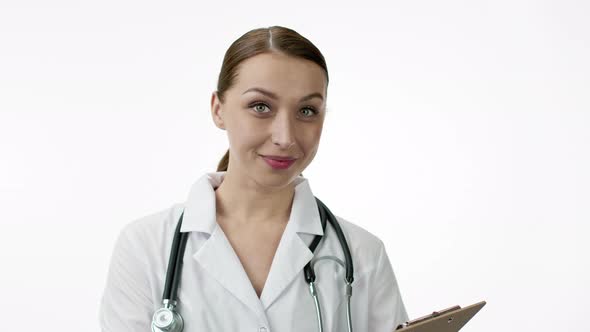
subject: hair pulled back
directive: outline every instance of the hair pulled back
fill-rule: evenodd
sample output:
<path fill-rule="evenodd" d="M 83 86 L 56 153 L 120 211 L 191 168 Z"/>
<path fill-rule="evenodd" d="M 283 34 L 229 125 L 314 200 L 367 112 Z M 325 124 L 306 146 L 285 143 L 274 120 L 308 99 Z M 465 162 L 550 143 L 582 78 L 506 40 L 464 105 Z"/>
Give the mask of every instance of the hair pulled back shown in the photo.
<path fill-rule="evenodd" d="M 238 66 L 241 62 L 249 58 L 262 53 L 276 52 L 312 61 L 324 69 L 327 82 L 329 81 L 327 66 L 324 57 L 317 47 L 307 39 L 292 29 L 280 26 L 273 26 L 265 28 L 259 28 L 248 31 L 232 43 L 225 54 L 218 79 L 217 88 L 217 92 L 220 102 L 225 102 L 225 92 L 232 87 L 236 80 Z M 229 160 L 229 148 L 219 162 L 217 167 L 217 171 L 227 171 Z"/>

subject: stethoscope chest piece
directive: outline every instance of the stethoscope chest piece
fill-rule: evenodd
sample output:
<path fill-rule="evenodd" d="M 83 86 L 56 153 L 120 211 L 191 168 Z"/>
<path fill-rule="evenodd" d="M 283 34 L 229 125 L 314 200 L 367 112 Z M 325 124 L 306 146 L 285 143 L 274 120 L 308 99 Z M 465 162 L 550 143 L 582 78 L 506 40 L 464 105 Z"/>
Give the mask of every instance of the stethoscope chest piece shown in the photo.
<path fill-rule="evenodd" d="M 152 318 L 152 332 L 181 332 L 183 329 L 184 323 L 181 315 L 177 312 L 171 307 L 166 306 L 157 310 L 154 314 Z"/>

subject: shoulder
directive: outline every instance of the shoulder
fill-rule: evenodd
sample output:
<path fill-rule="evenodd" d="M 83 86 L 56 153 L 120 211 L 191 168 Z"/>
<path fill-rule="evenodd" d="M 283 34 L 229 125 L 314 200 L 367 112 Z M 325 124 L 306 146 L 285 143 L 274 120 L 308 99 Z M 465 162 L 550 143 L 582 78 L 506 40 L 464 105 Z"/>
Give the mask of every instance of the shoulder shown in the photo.
<path fill-rule="evenodd" d="M 349 246 L 353 246 L 357 249 L 363 251 L 367 251 L 372 252 L 379 251 L 383 247 L 383 243 L 380 237 L 357 224 L 340 216 L 335 215 L 341 227 L 347 236 L 347 241 L 349 237 L 350 240 Z M 352 247 L 349 249 L 353 250 Z"/>
<path fill-rule="evenodd" d="M 119 246 L 124 246 L 129 250 L 140 251 L 145 252 L 158 249 L 163 242 L 167 242 L 171 239 L 174 232 L 175 222 L 182 211 L 182 206 L 179 204 L 175 204 L 170 207 L 158 210 L 149 214 L 144 215 L 130 221 L 121 228 L 117 241 Z"/>
<path fill-rule="evenodd" d="M 357 265 L 359 271 L 369 272 L 375 269 L 380 261 L 386 253 L 384 244 L 380 237 L 355 223 L 340 216 L 335 215 L 344 233 L 354 261 L 359 263 L 355 264 L 355 270 L 357 270 Z"/>

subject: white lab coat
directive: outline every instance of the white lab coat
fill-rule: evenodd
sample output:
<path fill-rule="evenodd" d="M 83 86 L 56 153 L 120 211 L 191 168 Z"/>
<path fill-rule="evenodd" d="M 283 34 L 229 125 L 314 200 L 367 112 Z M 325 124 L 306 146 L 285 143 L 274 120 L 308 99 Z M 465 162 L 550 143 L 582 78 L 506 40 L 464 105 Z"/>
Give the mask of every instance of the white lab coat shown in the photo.
<path fill-rule="evenodd" d="M 218 187 L 226 172 L 212 172 L 205 174 L 195 182 L 185 203 L 173 205 L 169 208 L 136 220 L 126 225 L 119 235 L 111 260 L 105 289 L 100 303 L 99 318 L 102 332 L 151 332 L 151 319 L 154 311 L 160 308 L 166 272 L 175 226 L 184 208 L 184 214 L 181 232 L 190 232 L 186 248 L 181 279 L 178 291 L 178 310 L 185 320 L 185 332 L 199 331 L 274 332 L 316 332 L 318 327 L 314 302 L 303 275 L 303 268 L 314 256 L 308 248 L 315 234 L 323 234 L 318 209 L 307 178 L 299 176 L 296 180 L 295 193 L 289 220 L 279 244 L 260 298 L 257 295 L 235 252 L 216 220 L 214 188 Z M 409 320 L 390 261 L 381 240 L 361 227 L 336 216 L 347 239 L 352 255 L 354 271 L 353 292 L 351 302 L 353 328 L 355 332 L 392 332 L 396 326 Z M 322 260 L 315 265 L 316 279 L 325 331 L 347 331 L 344 269 L 333 260 Z M 335 233 L 328 222 L 324 238 L 316 249 L 316 257 L 330 255 L 345 259 Z"/>

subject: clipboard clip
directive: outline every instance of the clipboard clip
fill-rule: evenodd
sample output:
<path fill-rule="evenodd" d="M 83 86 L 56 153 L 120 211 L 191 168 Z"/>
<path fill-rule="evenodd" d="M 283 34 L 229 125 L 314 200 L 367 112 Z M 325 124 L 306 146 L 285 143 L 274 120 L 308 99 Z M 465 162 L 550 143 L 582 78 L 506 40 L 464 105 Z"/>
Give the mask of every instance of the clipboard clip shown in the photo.
<path fill-rule="evenodd" d="M 461 309 L 462 308 L 458 305 L 451 307 L 438 311 L 433 311 L 433 313 L 428 315 L 411 320 L 397 326 L 396 330 L 403 328 L 422 322 L 433 318 L 453 311 Z"/>

